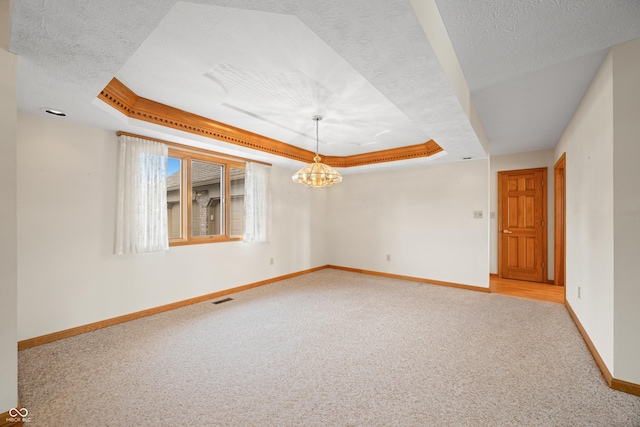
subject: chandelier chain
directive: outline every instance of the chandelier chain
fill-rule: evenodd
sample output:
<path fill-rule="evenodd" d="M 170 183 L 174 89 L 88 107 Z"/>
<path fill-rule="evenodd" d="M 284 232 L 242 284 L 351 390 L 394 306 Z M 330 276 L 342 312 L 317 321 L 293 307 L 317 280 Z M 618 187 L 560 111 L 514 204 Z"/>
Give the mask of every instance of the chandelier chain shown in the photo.
<path fill-rule="evenodd" d="M 316 124 L 316 155 L 318 155 L 319 149 L 319 119 L 317 119 L 315 120 Z"/>

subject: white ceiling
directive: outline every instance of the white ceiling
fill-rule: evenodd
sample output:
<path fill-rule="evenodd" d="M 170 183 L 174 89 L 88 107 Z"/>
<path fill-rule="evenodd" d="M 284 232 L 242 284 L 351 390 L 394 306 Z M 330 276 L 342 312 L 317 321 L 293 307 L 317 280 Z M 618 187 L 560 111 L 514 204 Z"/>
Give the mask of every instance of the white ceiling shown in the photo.
<path fill-rule="evenodd" d="M 326 118 L 321 122 L 323 146 L 321 152 L 328 155 L 341 156 L 426 142 L 431 138 L 321 39 L 295 16 L 198 4 L 178 2 L 116 74 L 117 78 L 139 95 L 187 111 L 314 151 L 316 147 L 314 114 L 321 114 Z"/>
<path fill-rule="evenodd" d="M 13 0 L 10 50 L 18 55 L 18 110 L 41 115 L 46 107 L 66 111 L 66 121 L 163 138 L 297 168 L 301 163 L 123 117 L 95 97 L 116 76 L 137 95 L 314 151 L 315 143 L 314 113 L 326 116 L 320 124 L 320 154 L 349 155 L 421 143 L 433 138 L 447 153 L 432 158 L 355 168 L 367 170 L 433 161 L 457 161 L 464 157 L 482 158 L 486 155 L 408 0 L 311 1 L 307 0 L 206 0 L 187 2 L 171 0 L 126 1 L 70 0 Z M 435 0 L 489 139 L 491 155 L 554 147 L 610 46 L 640 36 L 640 1 L 534 0 Z"/>

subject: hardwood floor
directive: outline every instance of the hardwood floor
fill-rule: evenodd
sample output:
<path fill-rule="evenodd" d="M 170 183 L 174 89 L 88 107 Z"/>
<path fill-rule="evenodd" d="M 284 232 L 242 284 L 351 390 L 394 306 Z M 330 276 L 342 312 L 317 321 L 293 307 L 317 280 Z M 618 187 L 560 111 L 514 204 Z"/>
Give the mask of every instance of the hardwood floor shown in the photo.
<path fill-rule="evenodd" d="M 564 286 L 558 286 L 547 284 L 523 281 L 504 279 L 494 275 L 490 275 L 490 289 L 492 293 L 524 298 L 560 303 L 564 303 Z"/>

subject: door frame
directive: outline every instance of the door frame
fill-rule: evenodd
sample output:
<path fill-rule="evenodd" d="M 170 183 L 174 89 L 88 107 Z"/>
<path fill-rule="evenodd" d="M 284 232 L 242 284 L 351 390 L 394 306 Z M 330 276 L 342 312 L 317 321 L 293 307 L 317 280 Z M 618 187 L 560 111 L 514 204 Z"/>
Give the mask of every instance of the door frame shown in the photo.
<path fill-rule="evenodd" d="M 503 278 L 502 247 L 502 230 L 504 230 L 502 212 L 502 183 L 501 174 L 517 172 L 522 173 L 530 173 L 542 171 L 543 188 L 542 195 L 542 245 L 543 273 L 542 282 L 531 282 L 534 283 L 551 283 L 548 279 L 548 220 L 547 204 L 548 192 L 547 167 L 540 168 L 532 168 L 501 171 L 497 171 L 498 190 L 497 194 L 498 200 L 498 253 L 498 277 Z"/>
<path fill-rule="evenodd" d="M 566 282 L 566 153 L 563 153 L 554 166 L 554 285 L 565 286 Z"/>

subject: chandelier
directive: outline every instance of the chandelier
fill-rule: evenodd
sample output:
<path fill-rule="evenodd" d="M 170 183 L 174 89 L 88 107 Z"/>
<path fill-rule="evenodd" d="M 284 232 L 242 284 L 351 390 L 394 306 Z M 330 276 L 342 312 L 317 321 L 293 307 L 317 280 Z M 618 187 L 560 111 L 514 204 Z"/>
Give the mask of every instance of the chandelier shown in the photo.
<path fill-rule="evenodd" d="M 330 166 L 320 162 L 321 158 L 318 153 L 319 140 L 318 133 L 319 121 L 323 119 L 323 116 L 319 115 L 315 115 L 311 118 L 316 122 L 316 149 L 314 159 L 314 163 L 311 163 L 305 166 L 291 177 L 294 182 L 303 184 L 307 187 L 321 188 L 322 187 L 329 187 L 342 181 L 342 176 Z"/>

